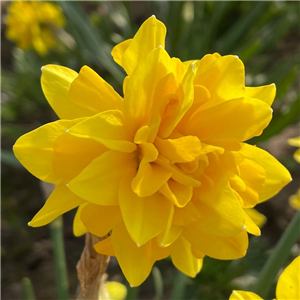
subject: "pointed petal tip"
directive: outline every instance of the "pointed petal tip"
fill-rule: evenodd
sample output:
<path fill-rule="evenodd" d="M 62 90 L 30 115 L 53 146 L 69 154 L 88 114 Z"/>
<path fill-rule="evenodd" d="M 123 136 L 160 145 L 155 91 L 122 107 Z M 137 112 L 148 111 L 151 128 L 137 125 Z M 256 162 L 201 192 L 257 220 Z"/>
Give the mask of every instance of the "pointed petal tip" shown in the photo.
<path fill-rule="evenodd" d="M 246 230 L 248 228 L 244 225 L 243 224 L 242 230 Z"/>
<path fill-rule="evenodd" d="M 156 19 L 156 16 L 153 14 L 151 17 Z"/>

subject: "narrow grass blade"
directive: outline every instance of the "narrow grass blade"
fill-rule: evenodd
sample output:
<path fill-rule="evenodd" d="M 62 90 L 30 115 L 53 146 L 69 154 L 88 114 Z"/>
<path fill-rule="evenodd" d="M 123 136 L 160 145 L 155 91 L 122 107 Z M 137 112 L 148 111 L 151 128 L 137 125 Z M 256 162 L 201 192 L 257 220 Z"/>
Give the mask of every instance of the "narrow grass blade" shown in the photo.
<path fill-rule="evenodd" d="M 21 284 L 21 289 L 22 287 L 21 294 L 21 299 L 24 300 L 36 300 L 33 287 L 31 282 L 29 278 L 26 277 L 22 279 Z"/>
<path fill-rule="evenodd" d="M 57 288 L 58 300 L 68 300 L 68 280 L 65 254 L 63 234 L 63 221 L 61 216 L 60 216 L 50 224 L 51 237 L 53 245 L 54 251 L 55 274 L 56 284 Z"/>
<path fill-rule="evenodd" d="M 156 294 L 154 300 L 162 300 L 163 298 L 163 290 L 164 292 L 163 279 L 160 271 L 157 267 L 153 267 L 152 271 L 153 279 L 154 279 L 155 293 Z"/>
<path fill-rule="evenodd" d="M 245 33 L 251 26 L 251 24 L 261 16 L 265 12 L 265 7 L 269 4 L 263 1 L 261 2 L 256 2 L 251 5 L 251 10 L 248 11 L 247 14 L 241 14 L 240 18 L 235 22 L 233 24 L 229 30 L 220 38 L 217 45 L 220 52 L 224 55 L 229 54 L 233 47 Z"/>
<path fill-rule="evenodd" d="M 122 83 L 124 76 L 123 72 L 120 69 L 114 62 L 110 54 L 112 46 L 107 43 L 103 40 L 101 36 L 94 26 L 90 23 L 87 16 L 80 6 L 80 4 L 73 1 L 59 1 L 60 4 L 64 11 L 64 14 L 67 16 L 69 25 L 72 29 L 72 33 L 77 40 L 78 45 L 83 51 L 88 51 L 89 55 L 94 58 L 98 65 L 105 67 L 107 71 L 112 74 L 118 83 Z"/>
<path fill-rule="evenodd" d="M 276 247 L 273 251 L 267 262 L 263 268 L 259 277 L 257 287 L 256 285 L 255 291 L 258 295 L 264 299 L 266 298 L 271 287 L 279 271 L 282 267 L 289 255 L 291 249 L 296 242 L 299 237 L 300 233 L 300 211 L 298 211 L 293 218 L 287 229 L 285 231 L 279 241 Z"/>
<path fill-rule="evenodd" d="M 176 275 L 172 290 L 171 295 L 169 299 L 171 300 L 176 299 L 185 299 L 185 289 L 187 284 L 189 280 L 189 277 L 179 271 L 177 271 L 177 275 Z"/>

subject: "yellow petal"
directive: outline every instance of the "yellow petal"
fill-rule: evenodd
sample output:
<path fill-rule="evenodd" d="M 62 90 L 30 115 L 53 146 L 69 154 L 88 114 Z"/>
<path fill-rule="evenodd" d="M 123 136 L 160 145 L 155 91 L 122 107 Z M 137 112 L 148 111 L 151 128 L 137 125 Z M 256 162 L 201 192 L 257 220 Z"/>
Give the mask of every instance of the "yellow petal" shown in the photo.
<path fill-rule="evenodd" d="M 118 54 L 117 57 L 116 62 L 119 63 L 121 54 L 122 55 L 121 64 L 120 64 L 125 70 L 128 75 L 131 75 L 134 70 L 140 61 L 151 51 L 156 48 L 160 46 L 164 48 L 165 42 L 166 29 L 163 23 L 157 20 L 154 16 L 150 16 L 141 26 L 130 43 L 128 42 L 124 44 L 118 45 L 114 48 L 118 48 L 113 50 L 112 55 L 116 53 Z"/>
<path fill-rule="evenodd" d="M 201 109 L 206 109 L 209 107 L 222 103 L 223 101 L 238 98 L 245 96 L 245 73 L 244 66 L 241 60 L 236 57 L 232 55 L 217 58 L 213 56 L 206 56 L 201 59 L 199 66 L 197 70 L 195 78 L 194 85 L 202 85 L 209 91 L 211 96 L 211 100 L 202 105 Z"/>
<path fill-rule="evenodd" d="M 73 225 L 73 232 L 76 237 L 82 236 L 82 235 L 87 233 L 87 229 L 83 223 L 80 216 L 81 214 L 82 209 L 88 204 L 86 203 L 83 204 L 78 207 L 78 208 L 74 218 Z"/>
<path fill-rule="evenodd" d="M 131 184 L 134 174 L 128 173 L 122 178 L 119 189 L 119 203 L 124 221 L 129 234 L 135 243 L 141 246 L 151 239 L 156 236 L 166 228 L 169 217 L 172 212 L 172 205 L 166 198 L 159 194 L 155 194 L 151 196 L 141 198 L 134 193 L 131 188 Z"/>
<path fill-rule="evenodd" d="M 167 171 L 163 168 L 155 163 L 150 163 L 146 162 L 140 164 L 137 174 L 133 179 L 131 185 L 133 192 L 137 194 L 138 196 L 143 197 L 151 196 L 159 190 L 163 184 L 165 184 L 168 180 L 171 177 L 172 173 Z"/>
<path fill-rule="evenodd" d="M 135 287 L 141 284 L 149 275 L 155 260 L 149 258 L 149 254 L 151 253 L 151 243 L 149 242 L 143 246 L 139 247 L 133 242 L 128 233 L 124 225 L 120 223 L 113 231 L 112 237 L 112 241 L 117 259 L 122 270 L 126 278 L 132 287 Z M 126 251 L 123 250 L 126 249 Z"/>
<path fill-rule="evenodd" d="M 177 207 L 174 207 L 174 215 L 173 219 L 174 225 L 183 226 L 187 225 L 198 220 L 200 217 L 200 213 L 194 204 L 190 201 L 185 206 L 181 208 Z"/>
<path fill-rule="evenodd" d="M 201 106 L 211 98 L 210 92 L 203 86 L 199 85 L 194 85 L 194 100 L 192 105 L 185 114 L 178 125 L 178 128 L 184 127 L 189 120 L 190 120 L 192 116 L 198 112 L 201 108 Z"/>
<path fill-rule="evenodd" d="M 244 157 L 237 151 L 227 151 L 220 156 L 220 162 L 224 167 L 226 169 L 232 171 L 232 170 L 234 171 L 238 165 L 239 166 L 244 160 Z"/>
<path fill-rule="evenodd" d="M 263 188 L 265 184 L 266 180 L 266 172 L 263 167 L 258 164 L 252 160 L 245 158 L 243 162 L 239 164 L 239 175 L 242 180 L 246 186 L 246 189 L 244 190 L 237 191 L 242 199 L 242 203 L 243 207 L 248 208 L 254 207 L 258 203 L 259 199 L 259 193 Z"/>
<path fill-rule="evenodd" d="M 68 184 L 70 190 L 80 197 L 88 201 L 98 205 L 108 205 L 110 206 L 118 204 L 118 187 L 123 174 L 133 169 L 136 169 L 136 161 L 134 155 L 111 150 L 106 152 L 99 157 L 95 159 L 75 178 Z"/>
<path fill-rule="evenodd" d="M 136 149 L 136 145 L 129 141 L 130 138 L 123 124 L 123 115 L 121 111 L 115 110 L 109 110 L 98 114 L 86 119 L 69 129 L 69 133 L 75 136 L 82 138 L 91 139 L 98 142 L 102 144 L 106 147 L 112 150 L 117 150 L 123 152 L 132 152 Z"/>
<path fill-rule="evenodd" d="M 251 208 L 247 208 L 249 209 L 245 209 L 246 214 L 247 214 L 258 227 L 261 228 L 264 226 L 267 221 L 267 218 L 262 214 L 255 209 Z"/>
<path fill-rule="evenodd" d="M 203 70 L 210 64 L 216 60 L 218 58 L 222 57 L 221 55 L 217 53 L 212 53 L 214 54 L 207 54 L 200 59 L 202 60 L 196 60 L 196 63 L 195 64 L 197 72 L 199 68 Z M 185 64 L 189 62 L 191 62 L 191 61 L 186 61 Z M 200 73 L 202 71 L 200 70 L 199 70 Z M 192 61 L 194 63 L 195 61 Z"/>
<path fill-rule="evenodd" d="M 165 108 L 164 113 L 162 117 L 162 123 L 159 130 L 159 134 L 161 138 L 167 138 L 173 131 L 184 115 L 193 104 L 194 97 L 194 93 L 193 80 L 195 75 L 193 63 L 188 69 L 184 77 L 180 86 L 181 90 L 177 91 L 177 95 L 178 99 L 172 99 Z"/>
<path fill-rule="evenodd" d="M 195 248 L 196 247 L 191 246 L 191 251 L 194 257 L 200 259 L 204 258 L 205 256 L 206 255 Z"/>
<path fill-rule="evenodd" d="M 173 100 L 178 100 L 177 102 L 180 102 L 179 98 L 181 99 L 183 95 L 183 91 L 182 89 L 181 82 L 178 80 L 177 75 L 174 71 L 174 65 L 169 65 L 173 68 L 170 68 L 170 72 L 158 80 L 158 81 L 154 88 L 155 88 L 153 95 L 153 102 L 151 107 L 149 116 L 149 120 L 153 120 L 157 114 L 164 115 L 168 107 L 167 106 L 169 102 L 174 103 L 177 103 Z M 169 63 L 173 62 L 172 59 L 167 61 Z M 174 111 L 174 106 L 173 109 Z"/>
<path fill-rule="evenodd" d="M 55 175 L 61 178 L 68 182 L 75 177 L 94 159 L 102 154 L 108 150 L 105 146 L 93 140 L 81 138 L 71 135 L 67 133 L 63 133 L 54 141 L 53 146 L 54 153 L 53 166 L 53 171 Z"/>
<path fill-rule="evenodd" d="M 119 95 L 112 87 L 95 72 L 87 66 L 83 66 L 80 71 L 79 74 L 71 84 L 69 92 L 69 97 L 72 102 L 96 114 L 100 112 L 112 109 L 120 110 L 122 106 L 123 99 Z"/>
<path fill-rule="evenodd" d="M 162 186 L 159 190 L 161 193 L 175 205 L 180 208 L 185 206 L 191 200 L 193 193 L 193 187 L 185 185 L 183 185 L 173 180 L 170 180 Z"/>
<path fill-rule="evenodd" d="M 263 188 L 259 192 L 259 202 L 262 202 L 270 198 L 276 194 L 287 184 L 291 181 L 291 176 L 288 170 L 271 155 L 267 152 L 257 147 L 246 144 L 242 144 L 241 153 L 247 158 L 254 161 L 262 167 L 263 167 L 266 172 L 266 180 Z"/>
<path fill-rule="evenodd" d="M 112 242 L 112 237 L 110 236 L 102 240 L 94 245 L 95 250 L 100 254 L 105 255 L 111 256 L 115 256 L 115 253 L 114 248 Z"/>
<path fill-rule="evenodd" d="M 155 162 L 166 170 L 172 173 L 172 178 L 179 183 L 185 185 L 187 185 L 195 187 L 199 187 L 201 184 L 199 181 L 189 176 L 188 176 L 177 167 L 174 165 L 169 164 L 169 163 L 164 157 L 160 156 L 159 156 L 157 160 Z"/>
<path fill-rule="evenodd" d="M 54 190 L 42 208 L 34 217 L 28 224 L 29 226 L 36 227 L 42 226 L 47 224 L 53 221 L 54 219 L 68 211 L 75 208 L 80 205 L 84 203 L 85 201 L 74 194 L 63 184 L 59 184 Z"/>
<path fill-rule="evenodd" d="M 200 155 L 201 149 L 201 142 L 197 137 L 193 136 L 185 136 L 180 138 L 174 139 L 162 139 L 157 137 L 154 143 L 158 150 L 160 154 L 165 156 L 172 163 L 181 163 L 194 161 L 196 157 Z"/>
<path fill-rule="evenodd" d="M 242 232 L 236 236 L 232 237 L 220 237 L 203 233 L 189 226 L 188 228 L 184 230 L 183 235 L 191 244 L 194 247 L 199 251 L 210 257 L 218 259 L 227 260 L 236 259 L 245 256 L 248 245 L 248 236 L 246 231 Z"/>
<path fill-rule="evenodd" d="M 101 237 L 105 236 L 111 229 L 112 229 L 121 221 L 121 217 L 120 208 L 117 206 L 104 206 L 96 205 L 92 203 L 89 203 L 82 209 L 80 217 L 84 225 L 91 234 Z"/>
<path fill-rule="evenodd" d="M 271 106 L 275 98 L 276 92 L 276 86 L 275 84 L 271 84 L 269 85 L 257 87 L 246 87 L 245 90 L 245 94 L 247 97 L 254 98 L 258 99 L 265 102 L 269 105 Z"/>
<path fill-rule="evenodd" d="M 177 226 L 173 226 L 172 222 L 174 214 L 174 207 L 172 204 L 171 208 L 170 213 L 168 217 L 167 223 L 163 231 L 157 236 L 156 241 L 158 246 L 161 247 L 166 247 L 173 242 L 174 242 L 181 232 L 183 230 Z M 153 239 L 152 242 L 154 241 Z"/>
<path fill-rule="evenodd" d="M 172 68 L 171 59 L 165 50 L 161 48 L 158 48 L 150 52 L 148 56 L 140 62 L 134 72 L 129 78 L 127 83 L 126 92 L 124 96 L 124 115 L 126 120 L 130 120 L 130 124 L 128 124 L 133 132 L 136 132 L 139 128 L 145 124 L 148 118 L 152 104 L 154 92 L 159 80 L 171 72 Z"/>
<path fill-rule="evenodd" d="M 172 244 L 171 249 L 171 258 L 173 263 L 176 267 L 178 269 L 185 274 L 191 277 L 195 277 L 198 274 L 202 267 L 202 264 L 203 260 L 201 259 L 196 258 L 192 255 L 191 248 L 191 244 L 182 236 L 181 236 Z"/>
<path fill-rule="evenodd" d="M 77 119 L 75 120 L 62 120 L 44 125 L 20 137 L 16 142 L 13 148 L 14 154 L 23 166 L 31 173 L 35 176 L 44 181 L 57 184 L 61 181 L 60 177 L 54 174 L 53 169 L 54 152 L 53 145 L 55 141 L 60 135 L 64 133 L 66 129 L 83 119 Z"/>
<path fill-rule="evenodd" d="M 172 247 L 162 247 L 158 245 L 158 243 L 155 238 L 151 240 L 151 254 L 150 259 L 156 260 L 160 260 L 165 258 L 169 256 L 170 254 L 170 248 Z"/>
<path fill-rule="evenodd" d="M 55 65 L 47 65 L 42 68 L 42 72 L 41 83 L 44 94 L 49 103 L 58 116 L 62 119 L 71 119 L 93 115 L 93 112 L 75 103 L 70 100 L 68 95 L 71 84 L 78 75 L 78 73 L 68 68 Z"/>
<path fill-rule="evenodd" d="M 240 291 L 234 290 L 231 295 L 229 299 L 230 300 L 262 300 L 264 299 L 260 297 L 256 294 L 252 292 L 242 291 Z"/>
<path fill-rule="evenodd" d="M 281 300 L 300 299 L 300 256 L 298 256 L 298 257 L 294 259 L 292 263 L 285 269 L 279 278 L 276 289 L 276 296 L 277 300 Z"/>
<path fill-rule="evenodd" d="M 238 99 L 230 100 L 213 107 L 200 111 L 194 115 L 184 130 L 185 134 L 189 134 L 197 136 L 202 140 L 212 140 L 216 139 L 244 141 L 261 134 L 263 130 L 269 123 L 272 117 L 272 112 L 270 107 L 265 103 L 259 100 L 247 98 L 240 98 Z"/>
<path fill-rule="evenodd" d="M 171 227 L 170 228 L 166 228 L 166 230 L 165 230 L 157 236 L 157 243 L 159 247 L 164 248 L 169 246 L 173 244 L 181 234 L 183 229 L 179 226 L 171 225 Z"/>
<path fill-rule="evenodd" d="M 132 43 L 132 39 L 128 39 L 118 44 L 112 49 L 111 54 L 115 62 L 121 66 L 122 66 L 122 60 L 124 53 L 128 48 L 131 43 Z"/>
<path fill-rule="evenodd" d="M 195 204 L 200 214 L 200 219 L 192 225 L 204 234 L 210 234 L 218 236 L 227 237 L 238 235 L 243 230 L 243 226 L 245 223 L 245 213 L 239 201 L 229 185 L 225 178 L 216 183 L 213 188 L 207 191 L 203 191 L 199 193 L 198 200 Z"/>
<path fill-rule="evenodd" d="M 149 143 L 139 145 L 140 157 L 142 157 L 142 161 L 140 163 L 137 174 L 133 179 L 131 185 L 132 189 L 138 196 L 143 197 L 150 196 L 157 192 L 160 187 L 171 177 L 172 173 L 166 170 L 154 162 L 158 156 L 158 152 L 155 146 Z"/>
<path fill-rule="evenodd" d="M 249 215 L 246 212 L 245 217 L 245 225 L 247 232 L 248 232 L 256 236 L 260 236 L 261 234 L 261 232 L 259 228 Z"/>

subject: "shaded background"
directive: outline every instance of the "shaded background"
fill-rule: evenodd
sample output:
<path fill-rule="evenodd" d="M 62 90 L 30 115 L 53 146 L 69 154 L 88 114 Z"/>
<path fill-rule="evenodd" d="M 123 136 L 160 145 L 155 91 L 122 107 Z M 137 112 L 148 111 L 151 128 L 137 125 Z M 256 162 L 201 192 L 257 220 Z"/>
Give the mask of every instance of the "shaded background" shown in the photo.
<path fill-rule="evenodd" d="M 58 119 L 43 95 L 40 85 L 40 67 L 46 64 L 53 63 L 69 67 L 77 71 L 84 65 L 88 65 L 107 81 L 121 94 L 124 72 L 111 60 L 110 51 L 114 45 L 133 36 L 143 21 L 153 14 L 167 26 L 166 48 L 170 55 L 178 57 L 182 60 L 200 59 L 204 54 L 218 52 L 222 55 L 231 54 L 238 55 L 245 65 L 247 87 L 275 83 L 277 87 L 277 96 L 273 105 L 274 117 L 271 123 L 261 136 L 250 141 L 269 151 L 287 167 L 295 180 L 273 199 L 257 207 L 268 219 L 260 238 L 252 237 L 246 258 L 234 261 L 221 261 L 205 258 L 203 270 L 193 279 L 183 280 L 168 259 L 156 263 L 163 276 L 165 288 L 165 300 L 169 297 L 173 289 L 184 280 L 186 285 L 184 299 L 228 299 L 232 289 L 250 289 L 269 254 L 294 214 L 294 210 L 288 205 L 288 199 L 299 187 L 300 169 L 291 156 L 296 149 L 287 145 L 287 139 L 299 135 L 300 98 L 299 93 L 299 2 L 196 2 L 188 1 L 168 2 L 164 1 L 76 2 L 66 1 L 56 3 L 62 8 L 66 21 L 65 29 L 57 36 L 62 46 L 42 57 L 31 49 L 23 51 L 6 38 L 5 14 L 10 2 L 2 2 L 1 52 L 2 66 L 1 72 L 2 126 L 2 217 L 1 221 L 2 241 L 1 251 L 2 267 L 2 300 L 20 299 L 20 282 L 24 275 L 32 279 L 37 299 L 56 299 L 52 243 L 48 227 L 30 228 L 27 223 L 42 206 L 45 200 L 38 180 L 26 171 L 13 156 L 11 148 L 18 137 L 44 124 Z M 74 299 L 78 285 L 75 267 L 84 245 L 84 237 L 73 237 L 72 226 L 74 211 L 64 215 L 64 234 L 70 290 L 70 294 Z M 139 289 L 129 289 L 128 299 L 154 299 L 153 279 L 151 275 Z M 116 280 L 127 284 L 116 262 L 113 258 L 108 269 L 109 280 Z M 300 250 L 296 244 L 291 253 L 290 261 Z"/>

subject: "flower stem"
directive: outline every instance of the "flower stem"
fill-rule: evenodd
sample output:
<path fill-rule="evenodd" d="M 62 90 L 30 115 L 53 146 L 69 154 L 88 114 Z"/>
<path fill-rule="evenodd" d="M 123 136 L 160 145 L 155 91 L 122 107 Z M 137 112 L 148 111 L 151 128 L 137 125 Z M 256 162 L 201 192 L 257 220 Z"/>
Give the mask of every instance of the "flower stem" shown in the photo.
<path fill-rule="evenodd" d="M 265 298 L 267 295 L 271 287 L 278 272 L 288 257 L 291 249 L 297 240 L 300 234 L 300 209 L 295 215 L 287 228 L 280 239 L 276 247 L 273 251 L 267 262 L 263 268 L 259 277 L 257 285 L 255 291 L 260 297 Z"/>
<path fill-rule="evenodd" d="M 21 283 L 22 287 L 22 300 L 35 300 L 35 297 L 33 287 L 31 282 L 29 278 L 25 277 L 26 278 L 23 278 Z"/>
<path fill-rule="evenodd" d="M 50 224 L 51 238 L 52 238 L 54 254 L 55 272 L 57 290 L 58 296 L 58 300 L 68 300 L 68 280 L 66 264 L 66 260 L 64 247 L 63 232 L 63 221 L 61 216 L 60 216 Z"/>

